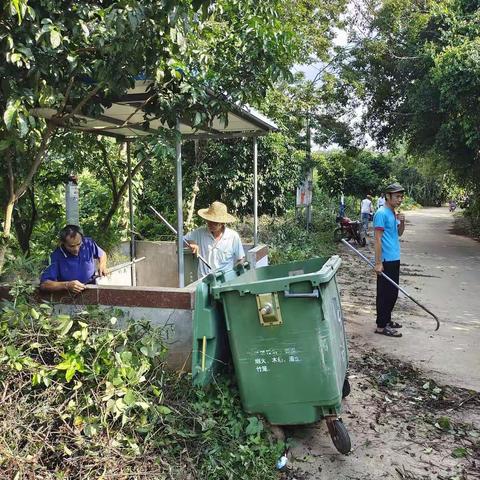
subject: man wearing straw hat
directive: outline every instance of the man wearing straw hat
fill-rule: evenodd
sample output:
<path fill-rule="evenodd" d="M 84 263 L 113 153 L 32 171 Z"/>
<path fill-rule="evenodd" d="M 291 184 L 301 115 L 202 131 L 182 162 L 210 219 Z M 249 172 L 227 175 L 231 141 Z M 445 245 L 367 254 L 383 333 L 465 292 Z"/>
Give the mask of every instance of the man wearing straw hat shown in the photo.
<path fill-rule="evenodd" d="M 231 270 L 237 264 L 243 262 L 245 255 L 239 234 L 225 225 L 236 221 L 235 217 L 228 213 L 226 205 L 215 200 L 208 208 L 200 209 L 197 214 L 206 221 L 206 225 L 188 233 L 185 238 L 189 243 L 194 254 L 203 256 L 214 270 L 221 271 Z M 199 262 L 198 269 L 198 274 L 199 278 L 206 275 L 211 272 L 203 262 Z"/>

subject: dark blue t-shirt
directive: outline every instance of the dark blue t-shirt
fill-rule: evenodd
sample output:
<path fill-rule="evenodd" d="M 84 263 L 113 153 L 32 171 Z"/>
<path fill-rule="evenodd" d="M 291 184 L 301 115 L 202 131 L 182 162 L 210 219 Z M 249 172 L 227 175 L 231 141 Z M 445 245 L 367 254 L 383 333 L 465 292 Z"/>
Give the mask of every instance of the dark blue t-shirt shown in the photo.
<path fill-rule="evenodd" d="M 84 237 L 77 257 L 69 252 L 64 248 L 58 247 L 51 255 L 51 263 L 42 273 L 40 281 L 43 282 L 48 280 L 55 281 L 66 281 L 77 280 L 85 284 L 92 281 L 95 271 L 95 260 L 104 255 L 104 251 L 89 237 Z"/>

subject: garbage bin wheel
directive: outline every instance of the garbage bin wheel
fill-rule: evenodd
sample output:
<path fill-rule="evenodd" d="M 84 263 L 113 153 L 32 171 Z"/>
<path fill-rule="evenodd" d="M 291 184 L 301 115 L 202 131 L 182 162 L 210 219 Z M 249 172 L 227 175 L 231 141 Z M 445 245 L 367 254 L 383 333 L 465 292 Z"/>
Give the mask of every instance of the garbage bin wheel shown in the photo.
<path fill-rule="evenodd" d="M 337 420 L 332 420 L 329 426 L 330 435 L 336 449 L 341 453 L 347 455 L 351 450 L 351 441 L 347 430 L 341 419 L 335 419 Z"/>
<path fill-rule="evenodd" d="M 349 377 L 345 377 L 342 390 L 342 399 L 347 397 L 350 394 L 351 390 L 350 384 L 348 378 Z"/>
<path fill-rule="evenodd" d="M 338 243 L 339 242 L 345 237 L 343 230 L 341 227 L 338 227 L 334 230 L 333 235 L 334 241 Z"/>

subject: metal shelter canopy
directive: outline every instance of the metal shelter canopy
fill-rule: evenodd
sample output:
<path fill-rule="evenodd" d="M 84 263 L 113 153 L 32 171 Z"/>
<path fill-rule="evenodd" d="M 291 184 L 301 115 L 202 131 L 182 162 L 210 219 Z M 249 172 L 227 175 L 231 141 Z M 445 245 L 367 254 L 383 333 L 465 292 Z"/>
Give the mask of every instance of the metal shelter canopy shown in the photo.
<path fill-rule="evenodd" d="M 114 101 L 110 107 L 105 109 L 101 115 L 95 118 L 80 114 L 74 114 L 75 122 L 70 122 L 67 128 L 98 134 L 109 135 L 126 139 L 158 134 L 163 129 L 169 129 L 168 125 L 153 115 L 144 115 L 143 106 L 150 100 L 154 100 L 148 89 L 151 84 L 149 80 L 136 80 L 134 88 L 128 90 L 126 94 Z M 214 117 L 212 122 L 209 126 L 194 127 L 186 120 L 181 118 L 178 129 L 183 139 L 218 138 L 224 138 L 260 136 L 279 129 L 273 122 L 250 107 L 236 105 L 230 102 L 226 123 L 219 117 Z M 55 119 L 56 110 L 48 108 L 34 109 L 32 113 L 54 121 L 62 126 L 61 118 Z M 148 128 L 143 127 L 148 121 Z"/>
<path fill-rule="evenodd" d="M 80 114 L 75 114 L 75 122 L 62 125 L 61 118 L 55 117 L 58 111 L 48 108 L 33 109 L 32 114 L 43 117 L 56 123 L 65 128 L 103 135 L 112 136 L 128 142 L 136 138 L 157 135 L 169 127 L 159 119 L 153 116 L 144 115 L 143 108 L 151 95 L 148 91 L 151 81 L 145 80 L 135 80 L 135 87 L 127 91 L 125 95 L 114 101 L 110 107 L 105 109 L 101 115 L 95 118 Z M 183 233 L 183 204 L 182 161 L 181 144 L 182 140 L 192 140 L 205 138 L 224 139 L 239 137 L 253 137 L 254 206 L 254 245 L 258 244 L 258 190 L 257 161 L 257 137 L 279 129 L 273 122 L 250 107 L 230 103 L 226 122 L 219 117 L 215 117 L 209 126 L 195 128 L 185 120 L 181 118 L 177 119 L 176 130 L 180 133 L 176 141 L 176 185 L 177 207 L 177 232 Z M 129 185 L 130 229 L 132 233 L 130 253 L 133 260 L 135 254 L 135 245 L 131 188 L 130 151 L 127 144 L 127 154 Z M 184 271 L 183 246 L 182 235 L 177 235 L 179 287 L 184 287 Z M 145 122 L 148 122 L 148 128 L 144 128 Z"/>

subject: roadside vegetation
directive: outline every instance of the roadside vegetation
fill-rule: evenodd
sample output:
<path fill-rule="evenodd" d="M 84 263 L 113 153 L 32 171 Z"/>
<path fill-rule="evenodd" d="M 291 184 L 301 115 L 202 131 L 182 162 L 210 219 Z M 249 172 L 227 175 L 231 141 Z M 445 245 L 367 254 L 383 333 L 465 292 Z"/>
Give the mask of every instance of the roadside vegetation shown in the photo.
<path fill-rule="evenodd" d="M 0 478 L 86 479 L 90 478 L 137 478 L 148 473 L 149 478 L 180 479 L 271 479 L 276 461 L 285 446 L 270 439 L 262 420 L 243 414 L 235 385 L 226 377 L 206 389 L 192 389 L 190 376 L 174 374 L 166 369 L 164 361 L 166 350 L 162 340 L 162 331 L 146 322 L 123 319 L 118 311 L 91 309 L 70 315 L 53 313 L 52 306 L 46 303 L 38 304 L 30 300 L 31 288 L 19 281 L 12 290 L 12 300 L 3 305 L 0 316 Z"/>

